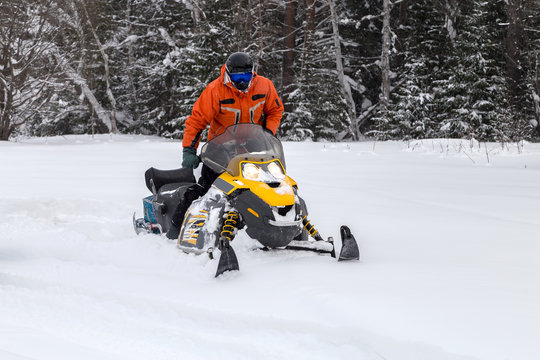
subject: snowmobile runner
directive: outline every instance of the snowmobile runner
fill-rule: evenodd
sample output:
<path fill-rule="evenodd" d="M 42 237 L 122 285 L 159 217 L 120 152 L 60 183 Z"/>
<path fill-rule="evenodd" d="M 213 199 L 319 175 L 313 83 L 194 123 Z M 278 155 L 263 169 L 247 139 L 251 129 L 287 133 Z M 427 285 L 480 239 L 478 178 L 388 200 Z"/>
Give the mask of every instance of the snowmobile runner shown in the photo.
<path fill-rule="evenodd" d="M 263 246 L 263 250 L 279 249 L 305 250 L 328 254 L 336 258 L 333 238 L 324 239 L 310 222 L 305 202 L 298 194 L 298 187 L 295 181 L 286 174 L 286 165 L 281 142 L 258 124 L 236 124 L 225 129 L 223 133 L 209 141 L 202 147 L 200 157 L 202 162 L 220 175 L 206 194 L 192 203 L 185 214 L 176 245 L 185 252 L 198 254 L 207 253 L 212 260 L 216 251 L 221 252 L 216 277 L 226 271 L 239 270 L 238 260 L 231 244 L 238 231 L 244 228 L 247 234 Z M 145 174 L 146 186 L 153 194 L 143 199 L 144 218 L 137 219 L 133 216 L 135 232 L 150 232 L 160 234 L 168 231 L 171 221 L 171 217 L 187 188 L 196 184 L 192 169 L 159 170 L 151 167 Z M 355 239 L 346 225 L 340 229 L 342 244 L 338 261 L 359 259 L 359 250 Z M 308 240 L 310 235 L 314 240 Z"/>

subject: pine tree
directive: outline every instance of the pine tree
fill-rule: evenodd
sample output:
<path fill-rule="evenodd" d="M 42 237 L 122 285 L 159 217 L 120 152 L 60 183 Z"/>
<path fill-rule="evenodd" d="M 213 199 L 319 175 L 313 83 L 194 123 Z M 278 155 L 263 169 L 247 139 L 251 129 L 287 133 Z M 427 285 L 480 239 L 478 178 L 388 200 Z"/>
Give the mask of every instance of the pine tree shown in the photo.
<path fill-rule="evenodd" d="M 335 69 L 335 54 L 332 25 L 329 18 L 330 11 L 325 1 L 306 1 L 305 6 L 298 7 L 298 13 L 302 20 L 298 22 L 303 24 L 299 33 L 297 46 L 298 52 L 295 63 L 296 75 L 296 82 L 288 99 L 292 109 L 283 120 L 280 129 L 280 135 L 287 139 L 301 140 L 305 139 L 338 141 L 349 134 L 351 119 L 347 110 L 347 103 L 341 89 Z"/>
<path fill-rule="evenodd" d="M 372 132 L 380 139 L 405 139 L 431 137 L 437 135 L 437 124 L 435 120 L 435 111 L 433 103 L 432 87 L 437 78 L 438 74 L 444 66 L 444 62 L 449 52 L 449 42 L 446 34 L 443 30 L 444 26 L 444 17 L 429 0 L 412 3 L 403 11 L 407 11 L 406 20 L 397 29 L 401 51 L 396 57 L 403 58 L 395 60 L 397 67 L 394 71 L 399 75 L 396 81 L 400 83 L 393 92 L 391 98 L 392 100 L 386 112 L 377 114 L 376 131 Z"/>
<path fill-rule="evenodd" d="M 520 36 L 517 43 L 515 55 L 519 77 L 517 79 L 516 87 L 519 91 L 513 99 L 513 104 L 512 111 L 514 115 L 514 122 L 517 123 L 517 129 L 521 130 L 521 134 L 513 134 L 519 138 L 540 140 L 540 18 L 538 15 L 540 12 L 540 3 L 535 0 L 508 1 L 508 6 L 517 2 L 519 6 L 516 10 L 517 19 L 514 20 L 519 29 L 516 34 Z M 510 45 L 508 41 L 512 39 L 507 39 L 507 44 Z M 510 92 L 510 96 L 514 95 Z"/>
<path fill-rule="evenodd" d="M 506 89 L 504 75 L 504 64 L 501 29 L 497 26 L 501 19 L 502 1 L 491 2 L 473 1 L 470 8 L 462 12 L 461 26 L 458 30 L 453 53 L 449 54 L 445 70 L 441 74 L 433 83 L 433 91 L 436 119 L 439 125 L 440 134 L 446 137 L 473 138 L 480 140 L 506 140 L 506 134 L 509 124 L 509 118 L 508 105 L 506 101 Z"/>
<path fill-rule="evenodd" d="M 356 123 L 357 131 L 361 134 L 365 133 L 367 127 L 366 114 L 374 103 L 378 102 L 380 85 L 380 69 L 378 62 L 381 53 L 380 34 L 380 29 L 382 25 L 380 14 L 381 10 L 381 1 L 366 0 L 362 1 L 354 0 L 336 1 L 341 12 L 341 20 L 339 26 L 340 33 L 343 39 L 342 44 L 344 71 L 351 87 L 353 100 L 356 105 Z"/>
<path fill-rule="evenodd" d="M 47 116 L 36 119 L 31 123 L 31 133 L 40 135 L 115 131 L 114 91 L 109 93 L 107 83 L 112 77 L 106 76 L 105 67 L 105 59 L 111 65 L 107 57 L 110 52 L 109 46 L 105 45 L 108 38 L 106 34 L 110 31 L 110 25 L 106 3 L 101 0 L 97 0 L 82 2 L 78 0 L 53 0 L 55 12 L 50 24 L 58 24 L 60 30 L 55 38 L 55 45 L 51 55 L 57 64 L 57 86 L 51 99 L 44 108 L 48 112 Z"/>
<path fill-rule="evenodd" d="M 55 47 L 54 40 L 58 30 L 58 23 L 54 22 L 56 8 L 51 1 L 44 1 L 37 3 L 27 0 L 15 0 L 8 3 L 0 2 L 0 68 L 0 140 L 8 140 L 11 135 L 24 129 L 27 125 L 31 126 L 33 122 L 42 120 L 46 115 L 46 105 L 54 94 L 55 81 L 58 74 L 52 54 Z"/>
<path fill-rule="evenodd" d="M 136 0 L 131 0 L 130 15 L 124 13 L 118 16 L 121 32 L 115 42 L 123 45 L 117 47 L 116 62 L 119 69 L 125 69 L 125 71 L 117 71 L 117 90 L 121 95 L 125 113 L 133 121 L 128 130 L 168 136 L 178 133 L 181 129 L 181 114 L 178 107 L 183 97 L 182 93 L 181 70 L 177 65 L 182 63 L 181 54 L 183 47 L 193 35 L 194 24 L 189 9 L 183 4 L 175 2 L 164 2 Z M 125 3 L 118 8 L 128 9 Z"/>
<path fill-rule="evenodd" d="M 395 2 L 391 13 L 389 90 L 391 95 L 386 108 L 380 108 L 382 5 L 380 0 L 337 0 L 333 17 L 329 0 L 305 0 L 294 2 L 279 0 L 184 0 L 180 1 L 136 0 L 47 0 L 54 15 L 48 18 L 48 29 L 54 29 L 48 57 L 34 63 L 41 69 L 32 80 L 44 74 L 48 83 L 38 110 L 28 117 L 17 114 L 24 122 L 26 130 L 34 134 L 101 132 L 114 131 L 114 119 L 120 131 L 154 134 L 179 138 L 194 103 L 207 84 L 220 75 L 220 68 L 230 53 L 244 50 L 254 57 L 257 72 L 273 81 L 287 106 L 278 135 L 288 139 L 336 140 L 349 139 L 355 131 L 369 131 L 380 138 L 399 139 L 447 136 L 507 141 L 540 137 L 540 69 L 540 23 L 538 2 L 534 0 L 497 0 L 490 2 L 478 0 L 427 0 Z M 5 44 L 18 44 L 17 39 L 8 39 Z M 10 68 L 4 57 L 3 72 Z M 29 40 L 28 35 L 20 35 L 22 42 Z M 2 104 L 3 116 L 9 107 Z"/>

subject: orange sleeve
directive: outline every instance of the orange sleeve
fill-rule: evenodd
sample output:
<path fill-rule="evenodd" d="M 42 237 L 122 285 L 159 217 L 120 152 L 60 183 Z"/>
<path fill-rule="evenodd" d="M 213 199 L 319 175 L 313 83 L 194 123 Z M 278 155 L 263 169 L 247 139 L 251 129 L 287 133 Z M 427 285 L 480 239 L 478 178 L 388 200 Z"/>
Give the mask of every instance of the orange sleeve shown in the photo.
<path fill-rule="evenodd" d="M 194 104 L 191 115 L 185 120 L 185 127 L 182 145 L 184 147 L 192 147 L 196 149 L 198 147 L 200 139 L 202 133 L 214 118 L 217 110 L 215 95 L 213 89 L 214 87 L 212 83 L 205 88 L 205 89 Z"/>
<path fill-rule="evenodd" d="M 264 106 L 264 112 L 266 116 L 266 127 L 275 135 L 279 126 L 284 108 L 282 103 L 272 82 L 268 79 L 269 89 L 268 94 L 268 99 Z"/>

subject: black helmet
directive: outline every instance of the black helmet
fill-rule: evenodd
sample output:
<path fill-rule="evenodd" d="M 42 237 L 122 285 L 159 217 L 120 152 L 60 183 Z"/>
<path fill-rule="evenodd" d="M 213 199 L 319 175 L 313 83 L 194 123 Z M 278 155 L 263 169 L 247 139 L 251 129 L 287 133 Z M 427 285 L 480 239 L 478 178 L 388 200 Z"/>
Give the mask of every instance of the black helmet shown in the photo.
<path fill-rule="evenodd" d="M 226 71 L 230 78 L 232 83 L 238 90 L 242 91 L 246 91 L 249 87 L 251 83 L 253 75 L 253 70 L 254 66 L 251 57 L 247 53 L 243 52 L 237 52 L 230 55 L 225 63 L 226 67 Z M 242 76 L 236 75 L 234 74 L 242 74 Z"/>

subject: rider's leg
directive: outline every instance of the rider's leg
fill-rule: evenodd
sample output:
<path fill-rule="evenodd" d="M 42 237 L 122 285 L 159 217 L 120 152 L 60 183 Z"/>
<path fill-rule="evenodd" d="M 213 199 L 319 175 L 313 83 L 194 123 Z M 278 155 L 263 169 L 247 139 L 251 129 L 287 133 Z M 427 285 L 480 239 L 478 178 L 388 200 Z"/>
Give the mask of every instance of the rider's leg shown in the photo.
<path fill-rule="evenodd" d="M 171 218 L 171 225 L 166 235 L 169 239 L 177 239 L 179 235 L 181 226 L 186 212 L 192 202 L 207 193 L 212 184 L 219 175 L 207 166 L 203 165 L 198 183 L 191 186 L 187 189 L 183 196 L 183 198 L 176 208 L 174 213 Z"/>

